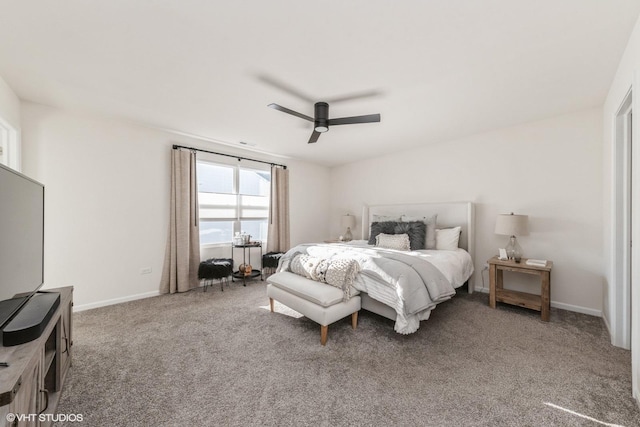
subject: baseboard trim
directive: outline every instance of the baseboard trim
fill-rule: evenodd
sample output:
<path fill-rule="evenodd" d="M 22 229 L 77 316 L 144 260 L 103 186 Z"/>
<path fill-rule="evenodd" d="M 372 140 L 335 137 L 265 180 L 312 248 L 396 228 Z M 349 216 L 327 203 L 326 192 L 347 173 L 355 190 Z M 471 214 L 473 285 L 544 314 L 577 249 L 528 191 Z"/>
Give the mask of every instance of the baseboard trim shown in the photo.
<path fill-rule="evenodd" d="M 604 317 L 604 312 L 601 317 L 602 317 L 603 321 L 611 339 L 613 338 L 609 321 L 605 315 Z"/>
<path fill-rule="evenodd" d="M 551 307 L 565 310 L 589 315 L 603 318 L 602 314 L 602 310 L 598 310 L 590 308 L 568 304 L 559 302 L 551 301 Z M 489 294 L 489 288 L 483 287 L 479 287 L 481 288 L 476 288 L 476 291 Z"/>
<path fill-rule="evenodd" d="M 565 310 L 570 311 L 581 313 L 597 317 L 602 317 L 602 310 L 598 310 L 580 306 L 557 302 L 551 301 L 551 307 L 557 308 Z"/>
<path fill-rule="evenodd" d="M 156 296 L 160 295 L 160 291 L 152 291 L 144 293 L 138 294 L 117 298 L 79 305 L 74 306 L 73 312 L 78 312 L 101 307 L 122 303 Z"/>

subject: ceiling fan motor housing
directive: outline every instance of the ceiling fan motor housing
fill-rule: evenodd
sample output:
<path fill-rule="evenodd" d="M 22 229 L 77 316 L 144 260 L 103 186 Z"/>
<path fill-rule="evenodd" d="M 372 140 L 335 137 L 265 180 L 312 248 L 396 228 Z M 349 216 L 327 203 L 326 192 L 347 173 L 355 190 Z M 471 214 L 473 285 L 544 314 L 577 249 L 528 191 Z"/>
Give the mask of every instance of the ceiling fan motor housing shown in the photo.
<path fill-rule="evenodd" d="M 317 132 L 324 132 L 328 131 L 329 127 L 328 116 L 329 118 L 329 105 L 325 102 L 317 102 L 314 106 L 315 111 L 314 118 L 314 127 Z"/>

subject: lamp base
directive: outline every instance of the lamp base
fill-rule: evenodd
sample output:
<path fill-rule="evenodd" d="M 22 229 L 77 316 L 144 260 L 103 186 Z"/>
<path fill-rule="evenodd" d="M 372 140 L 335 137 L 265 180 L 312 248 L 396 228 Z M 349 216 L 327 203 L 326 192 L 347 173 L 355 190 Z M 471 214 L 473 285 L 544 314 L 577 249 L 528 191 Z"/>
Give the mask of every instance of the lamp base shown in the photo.
<path fill-rule="evenodd" d="M 343 237 L 343 240 L 346 241 L 351 241 L 353 238 L 350 228 L 351 227 L 347 227 L 347 230 Z"/>
<path fill-rule="evenodd" d="M 515 261 L 516 263 L 520 263 L 522 256 L 522 249 L 517 241 L 516 236 L 511 235 L 509 242 L 505 249 L 506 249 L 507 255 L 509 259 Z"/>

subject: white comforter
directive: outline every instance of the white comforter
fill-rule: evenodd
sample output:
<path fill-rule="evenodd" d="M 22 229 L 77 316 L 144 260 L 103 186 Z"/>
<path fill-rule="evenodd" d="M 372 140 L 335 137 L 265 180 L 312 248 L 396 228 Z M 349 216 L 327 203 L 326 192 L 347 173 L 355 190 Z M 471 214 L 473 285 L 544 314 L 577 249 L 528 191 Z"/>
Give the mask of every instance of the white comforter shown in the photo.
<path fill-rule="evenodd" d="M 419 327 L 420 320 L 427 320 L 431 311 L 437 304 L 450 298 L 455 294 L 455 288 L 461 286 L 473 274 L 473 265 L 470 255 L 462 249 L 455 251 L 422 250 L 409 252 L 383 249 L 369 245 L 364 241 L 355 241 L 348 244 L 305 244 L 294 247 L 283 256 L 278 271 L 286 270 L 288 262 L 296 253 L 306 253 L 314 257 L 333 259 L 355 259 L 362 269 L 353 284 L 354 288 L 366 293 L 372 298 L 393 308 L 397 314 L 394 330 L 400 333 L 407 334 L 415 332 Z"/>

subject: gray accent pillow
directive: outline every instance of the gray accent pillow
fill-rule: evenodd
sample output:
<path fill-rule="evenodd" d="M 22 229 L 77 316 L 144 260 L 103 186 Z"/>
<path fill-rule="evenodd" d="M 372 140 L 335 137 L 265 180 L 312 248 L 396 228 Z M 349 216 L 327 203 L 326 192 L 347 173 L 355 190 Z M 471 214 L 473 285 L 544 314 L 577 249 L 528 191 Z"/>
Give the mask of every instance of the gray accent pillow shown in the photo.
<path fill-rule="evenodd" d="M 376 245 L 376 236 L 381 233 L 390 234 L 398 234 L 394 231 L 396 226 L 400 223 L 396 221 L 387 221 L 383 222 L 372 222 L 370 228 L 370 235 L 369 239 L 368 244 L 372 245 Z"/>
<path fill-rule="evenodd" d="M 410 250 L 416 250 L 425 249 L 425 245 L 427 226 L 424 221 L 412 221 L 410 222 L 399 222 L 394 228 L 394 234 L 407 234 L 409 238 L 410 244 Z"/>

